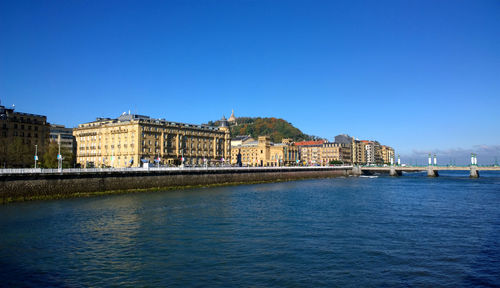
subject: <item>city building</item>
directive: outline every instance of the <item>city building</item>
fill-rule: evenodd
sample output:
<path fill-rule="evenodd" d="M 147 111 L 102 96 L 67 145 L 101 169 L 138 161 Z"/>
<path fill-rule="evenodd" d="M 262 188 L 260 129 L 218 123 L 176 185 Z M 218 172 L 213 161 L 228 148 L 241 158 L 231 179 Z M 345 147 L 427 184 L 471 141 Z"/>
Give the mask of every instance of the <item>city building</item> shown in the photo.
<path fill-rule="evenodd" d="M 35 152 L 39 155 L 43 154 L 49 141 L 49 126 L 46 116 L 19 112 L 15 112 L 14 107 L 8 108 L 0 105 L 0 165 L 3 167 L 31 167 L 34 163 Z"/>
<path fill-rule="evenodd" d="M 299 158 L 299 153 L 297 148 L 290 139 L 283 139 L 281 143 L 272 143 L 269 136 L 259 136 L 257 141 L 250 138 L 238 145 L 233 145 L 231 148 L 231 165 L 254 166 L 281 166 L 296 165 Z"/>
<path fill-rule="evenodd" d="M 73 153 L 77 152 L 76 151 L 76 141 L 74 136 L 73 135 L 73 130 L 72 128 L 68 128 L 63 125 L 51 124 L 50 127 L 50 134 L 49 138 L 51 142 L 54 142 L 60 144 L 63 149 L 70 151 Z"/>
<path fill-rule="evenodd" d="M 365 155 L 365 160 L 364 164 L 369 165 L 375 164 L 375 144 L 373 141 L 361 140 L 361 141 Z"/>
<path fill-rule="evenodd" d="M 365 149 L 362 141 L 353 138 L 352 141 L 351 149 L 352 163 L 355 165 L 361 165 L 366 164 L 366 158 Z"/>
<path fill-rule="evenodd" d="M 71 158 L 73 163 L 69 163 L 71 168 L 75 164 L 76 146 L 76 141 L 73 135 L 73 128 L 66 128 L 64 125 L 50 124 L 50 130 L 49 141 L 55 143 L 60 144 L 61 150 L 61 154 L 68 152 L 72 154 Z M 66 158 L 67 154 L 62 156 Z"/>
<path fill-rule="evenodd" d="M 147 116 L 124 113 L 116 119 L 104 118 L 99 118 L 95 121 L 79 125 L 73 132 L 77 142 L 77 162 L 84 167 L 100 166 L 123 167 L 137 167 L 145 163 L 157 165 L 222 165 L 229 162 L 231 154 L 230 133 L 227 120 L 223 117 L 219 127 L 213 127 L 173 122 L 162 119 L 154 119 Z"/>
<path fill-rule="evenodd" d="M 377 147 L 376 145 L 376 163 L 379 164 L 391 164 L 391 159 L 394 159 L 394 149 L 388 146 L 384 145 L 380 145 Z"/>
<path fill-rule="evenodd" d="M 295 143 L 295 145 L 299 147 L 301 164 L 306 165 L 319 165 L 324 166 L 329 165 L 330 162 L 335 161 L 341 162 L 345 164 L 351 163 L 351 145 L 343 143 L 328 142 L 324 140 L 320 140 L 318 141 L 304 141 Z"/>
<path fill-rule="evenodd" d="M 300 160 L 302 165 L 319 165 L 328 164 L 322 162 L 322 150 L 323 144 L 327 142 L 324 140 L 318 140 L 316 141 L 306 141 L 296 142 L 294 146 L 297 146 L 299 150 Z"/>
<path fill-rule="evenodd" d="M 353 139 L 352 144 L 352 163 L 356 165 L 370 165 L 375 164 L 379 165 L 386 164 L 390 164 L 391 160 L 394 156 L 394 149 L 390 147 L 385 145 L 381 145 L 379 142 L 375 141 L 361 140 Z"/>
<path fill-rule="evenodd" d="M 322 144 L 321 155 L 321 161 L 322 165 L 326 165 L 333 161 L 339 161 L 343 163 L 343 164 L 347 164 L 351 163 L 351 144 L 339 143 L 326 142 Z"/>

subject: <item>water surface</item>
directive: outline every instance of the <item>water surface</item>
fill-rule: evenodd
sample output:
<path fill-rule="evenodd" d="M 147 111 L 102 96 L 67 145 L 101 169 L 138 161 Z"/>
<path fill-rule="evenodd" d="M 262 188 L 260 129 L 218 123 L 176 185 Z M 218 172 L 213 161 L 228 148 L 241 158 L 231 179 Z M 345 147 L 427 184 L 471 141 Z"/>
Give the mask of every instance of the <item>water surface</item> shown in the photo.
<path fill-rule="evenodd" d="M 427 178 L 419 174 L 406 174 L 402 177 L 359 178 L 355 177 L 298 181 L 279 183 L 144 193 L 62 200 L 16 203 L 0 206 L 0 286 L 31 286 L 76 287 L 86 286 L 173 287 L 269 286 L 288 287 L 367 287 L 414 286 L 445 287 L 500 286 L 500 174 L 482 173 L 480 179 L 469 179 L 466 173 L 442 172 L 439 178 Z"/>

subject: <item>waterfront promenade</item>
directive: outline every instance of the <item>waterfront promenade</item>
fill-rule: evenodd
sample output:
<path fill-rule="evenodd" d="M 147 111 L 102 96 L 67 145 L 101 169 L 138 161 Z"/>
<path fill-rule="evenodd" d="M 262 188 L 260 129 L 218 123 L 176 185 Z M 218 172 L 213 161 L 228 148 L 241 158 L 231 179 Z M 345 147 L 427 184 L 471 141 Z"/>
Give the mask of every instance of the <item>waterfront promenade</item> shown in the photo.
<path fill-rule="evenodd" d="M 325 167 L 317 166 L 305 167 L 214 167 L 128 168 L 59 169 L 0 169 L 0 201 L 4 203 L 18 201 L 41 199 L 61 198 L 99 194 L 106 194 L 129 191 L 161 190 L 200 186 L 246 184 L 268 182 L 288 181 L 293 180 L 347 176 L 351 174 L 353 166 L 329 166 Z"/>

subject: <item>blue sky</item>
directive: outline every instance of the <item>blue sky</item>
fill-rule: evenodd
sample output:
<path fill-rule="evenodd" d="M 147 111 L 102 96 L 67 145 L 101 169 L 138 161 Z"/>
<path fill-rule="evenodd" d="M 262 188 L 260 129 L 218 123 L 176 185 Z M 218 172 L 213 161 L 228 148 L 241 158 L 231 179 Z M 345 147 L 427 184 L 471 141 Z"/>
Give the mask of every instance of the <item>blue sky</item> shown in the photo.
<path fill-rule="evenodd" d="M 398 152 L 407 155 L 429 151 L 452 151 L 485 147 L 498 147 L 491 153 L 500 155 L 500 1 L 242 1 L 2 1 L 0 5 L 0 99 L 4 105 L 16 104 L 16 110 L 47 115 L 50 122 L 73 126 L 102 116 L 115 117 L 127 110 L 154 117 L 190 123 L 202 123 L 229 115 L 234 108 L 236 116 L 272 116 L 286 119 L 306 133 L 333 139 L 336 134 L 345 133 L 363 139 L 373 139 L 394 147 Z"/>

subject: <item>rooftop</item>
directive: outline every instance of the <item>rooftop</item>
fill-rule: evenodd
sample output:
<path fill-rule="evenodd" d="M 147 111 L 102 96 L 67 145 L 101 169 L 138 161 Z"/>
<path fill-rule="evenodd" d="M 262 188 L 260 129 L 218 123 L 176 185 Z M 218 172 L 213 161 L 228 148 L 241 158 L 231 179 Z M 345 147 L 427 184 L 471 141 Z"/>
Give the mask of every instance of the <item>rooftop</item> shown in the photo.
<path fill-rule="evenodd" d="M 319 140 L 315 141 L 307 141 L 295 142 L 295 146 L 310 146 L 321 145 L 327 141 L 324 140 Z"/>
<path fill-rule="evenodd" d="M 99 117 L 94 121 L 86 123 L 80 124 L 79 123 L 78 127 L 88 127 L 104 125 L 119 125 L 123 123 L 132 122 L 147 123 L 161 125 L 165 125 L 177 127 L 185 127 L 199 129 L 216 131 L 220 129 L 218 127 L 214 127 L 202 125 L 191 124 L 176 122 L 167 121 L 164 119 L 155 119 L 148 116 L 135 114 L 128 114 L 124 112 L 117 119 Z"/>

